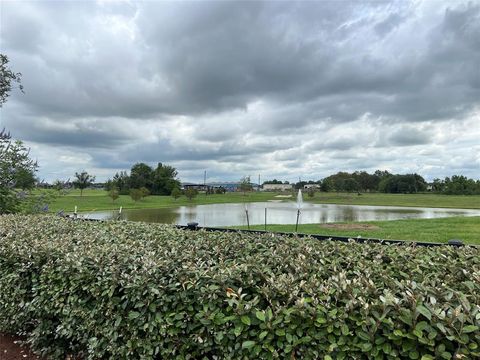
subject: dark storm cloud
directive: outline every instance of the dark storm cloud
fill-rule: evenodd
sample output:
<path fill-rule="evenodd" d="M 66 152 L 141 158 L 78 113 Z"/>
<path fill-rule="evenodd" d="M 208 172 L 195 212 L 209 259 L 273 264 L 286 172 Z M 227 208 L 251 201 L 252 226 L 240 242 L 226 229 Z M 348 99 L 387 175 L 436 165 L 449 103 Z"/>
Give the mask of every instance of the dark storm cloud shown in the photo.
<path fill-rule="evenodd" d="M 255 98 L 268 98 L 295 103 L 316 100 L 312 105 L 321 104 L 325 116 L 349 122 L 366 112 L 400 117 L 408 121 L 448 117 L 458 104 L 458 98 L 449 98 L 450 90 L 446 85 L 454 85 L 457 79 L 448 75 L 457 71 L 459 65 L 452 56 L 451 50 L 460 47 L 467 58 L 478 59 L 477 37 L 479 30 L 475 23 L 478 17 L 478 7 L 470 6 L 456 10 L 447 10 L 442 22 L 433 28 L 427 39 L 430 53 L 421 54 L 422 59 L 398 62 L 394 57 L 398 48 L 386 54 L 371 49 L 376 40 L 370 32 L 371 24 L 366 14 L 348 29 L 360 31 L 358 35 L 338 29 L 362 8 L 349 6 L 342 11 L 328 3 L 218 3 L 145 4 L 137 9 L 129 8 L 118 16 L 126 21 L 137 15 L 132 27 L 134 40 L 129 40 L 123 32 L 120 39 L 107 30 L 98 32 L 91 16 L 101 10 L 92 6 L 54 5 L 59 19 L 68 19 L 74 26 L 67 26 L 65 20 L 48 24 L 41 18 L 53 15 L 52 9 L 41 7 L 40 15 L 20 14 L 5 24 L 4 37 L 12 48 L 27 53 L 35 50 L 39 56 L 31 75 L 24 77 L 33 94 L 27 101 L 43 111 L 73 116 L 110 116 L 148 117 L 156 113 L 178 114 L 212 112 L 244 107 Z M 405 16 L 394 12 L 374 26 L 399 26 Z M 462 84 L 463 108 L 469 110 L 477 92 L 469 92 L 469 84 Z M 39 46 L 56 33 L 60 34 L 54 46 Z M 26 23 L 23 31 L 17 32 L 17 23 L 22 20 Z M 439 74 L 443 77 L 441 86 L 432 83 Z M 345 96 L 350 105 L 342 112 Z M 436 110 L 438 97 L 442 102 L 442 109 Z M 384 95 L 395 97 L 394 101 L 385 101 Z M 53 53 L 49 50 L 60 51 L 63 46 L 65 53 Z M 421 47 L 414 46 L 414 52 L 423 51 Z M 417 87 L 414 100 L 410 91 Z M 31 32 L 35 41 L 29 42 Z M 436 38 L 449 39 L 437 42 Z M 442 53 L 447 59 L 442 62 Z M 409 53 L 399 56 L 410 57 Z"/>
<path fill-rule="evenodd" d="M 243 169 L 267 164 L 279 172 L 294 165 L 294 157 L 313 158 L 306 167 L 313 167 L 318 154 L 344 157 L 345 165 L 364 164 L 351 149 L 361 146 L 376 151 L 369 154 L 373 163 L 384 164 L 379 149 L 433 144 L 435 132 L 441 132 L 442 124 L 461 123 L 478 110 L 480 95 L 480 2 L 438 4 L 400 1 L 359 3 L 347 2 L 99 2 L 3 2 L 0 28 L 1 51 L 8 54 L 15 69 L 23 73 L 25 95 L 13 94 L 2 112 L 2 122 L 27 141 L 82 149 L 88 152 L 95 167 L 114 168 L 138 161 L 205 162 L 232 166 L 241 161 Z M 423 131 L 425 122 L 437 130 Z M 265 158 L 259 163 L 252 154 Z M 98 148 L 111 149 L 111 154 Z"/>
<path fill-rule="evenodd" d="M 409 89 L 420 84 L 427 85 L 437 73 L 428 52 L 420 64 L 405 61 L 400 65 L 382 55 L 364 51 L 352 41 L 353 34 L 335 30 L 359 10 L 349 5 L 343 12 L 329 3 L 311 3 L 283 4 L 253 2 L 249 3 L 226 3 L 146 4 L 138 9 L 129 8 L 120 15 L 126 20 L 138 12 L 134 28 L 136 41 L 129 50 L 129 39 L 118 40 L 107 31 L 97 32 L 90 15 L 101 11 L 89 5 L 54 5 L 59 20 L 50 25 L 41 19 L 53 14 L 52 8 L 42 6 L 39 15 L 21 13 L 5 24 L 4 36 L 13 47 L 24 52 L 34 51 L 56 31 L 60 34 L 57 46 L 68 47 L 65 54 L 51 54 L 48 47 L 40 50 L 41 59 L 35 63 L 38 77 L 26 77 L 36 96 L 28 99 L 32 104 L 47 112 L 76 116 L 106 116 L 113 115 L 142 117 L 157 113 L 192 113 L 215 111 L 247 106 L 248 102 L 258 97 L 299 102 L 321 98 L 325 116 L 349 121 L 368 111 L 413 120 L 450 116 L 449 102 L 442 101 L 442 111 L 432 111 L 438 96 L 449 99 L 432 86 L 412 100 Z M 443 52 L 450 55 L 450 48 L 464 42 L 471 45 L 461 47 L 467 55 L 472 55 L 475 36 L 480 33 L 474 23 L 478 15 L 478 7 L 469 6 L 458 10 L 447 10 L 443 23 L 438 25 L 436 37 L 447 35 L 453 40 L 429 45 L 434 55 Z M 404 17 L 395 12 L 374 26 L 398 26 Z M 357 21 L 364 47 L 369 50 L 369 23 Z M 350 97 L 349 106 L 342 114 L 342 102 L 331 98 L 332 93 Z M 469 109 L 475 93 L 468 94 L 463 108 Z M 397 96 L 393 103 L 384 101 L 378 94 Z M 18 20 L 26 23 L 23 31 L 17 32 Z M 373 94 L 366 105 L 362 102 L 366 94 Z M 445 85 L 453 81 L 443 72 Z M 447 61 L 454 71 L 457 67 L 453 61 Z M 45 84 L 48 79 L 52 82 L 45 93 Z M 72 22 L 72 26 L 66 26 L 65 18 Z M 406 117 L 405 108 L 414 115 Z M 457 106 L 458 98 L 449 101 Z M 66 91 L 57 91 L 56 86 Z M 83 31 L 76 31 L 74 25 Z"/>
<path fill-rule="evenodd" d="M 4 120 L 2 125 L 9 129 L 14 129 L 12 134 L 14 137 L 47 145 L 59 145 L 67 147 L 77 147 L 83 151 L 87 148 L 93 149 L 100 148 L 110 148 L 127 144 L 133 140 L 138 140 L 137 136 L 126 129 L 121 119 L 117 118 L 77 119 L 71 119 L 67 121 L 58 121 L 58 119 L 51 119 L 23 113 L 19 110 Z"/>
<path fill-rule="evenodd" d="M 419 131 L 418 129 L 409 127 L 411 128 L 402 128 L 392 133 L 388 138 L 390 145 L 403 146 L 424 145 L 433 142 L 432 134 L 426 131 Z"/>

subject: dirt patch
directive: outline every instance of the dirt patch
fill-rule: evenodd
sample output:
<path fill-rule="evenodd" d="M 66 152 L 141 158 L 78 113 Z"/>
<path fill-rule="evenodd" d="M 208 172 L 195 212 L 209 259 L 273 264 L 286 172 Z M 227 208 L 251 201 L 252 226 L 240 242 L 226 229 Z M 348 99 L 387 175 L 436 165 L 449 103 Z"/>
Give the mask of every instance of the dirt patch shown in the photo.
<path fill-rule="evenodd" d="M 319 225 L 323 228 L 331 229 L 344 230 L 377 230 L 381 228 L 377 226 L 369 224 L 356 224 L 352 223 L 354 224 L 325 224 Z"/>
<path fill-rule="evenodd" d="M 290 198 L 293 196 L 291 195 L 276 195 L 275 198 Z"/>
<path fill-rule="evenodd" d="M 33 354 L 25 345 L 21 346 L 22 339 L 19 337 L 0 334 L 0 360 L 40 360 L 45 359 Z"/>

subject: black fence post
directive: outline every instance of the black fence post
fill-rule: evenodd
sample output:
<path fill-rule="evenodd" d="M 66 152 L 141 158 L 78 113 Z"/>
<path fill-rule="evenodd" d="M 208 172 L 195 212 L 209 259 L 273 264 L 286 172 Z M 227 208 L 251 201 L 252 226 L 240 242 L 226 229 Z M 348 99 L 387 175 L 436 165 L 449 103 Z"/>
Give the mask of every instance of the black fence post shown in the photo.
<path fill-rule="evenodd" d="M 197 230 L 198 228 L 198 223 L 196 222 L 191 222 L 187 223 L 187 229 L 192 230 Z"/>

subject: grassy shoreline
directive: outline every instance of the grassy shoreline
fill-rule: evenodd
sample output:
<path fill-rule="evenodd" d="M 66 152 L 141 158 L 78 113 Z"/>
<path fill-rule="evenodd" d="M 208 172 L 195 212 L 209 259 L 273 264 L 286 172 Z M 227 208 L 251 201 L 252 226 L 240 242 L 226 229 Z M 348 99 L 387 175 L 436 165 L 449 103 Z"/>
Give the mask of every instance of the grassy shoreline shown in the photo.
<path fill-rule="evenodd" d="M 208 195 L 200 194 L 190 201 L 184 195 L 176 200 L 169 196 L 150 196 L 135 203 L 128 195 L 121 195 L 114 203 L 108 196 L 106 191 L 100 190 L 85 190 L 83 197 L 78 190 L 73 190 L 68 195 L 60 196 L 51 203 L 49 208 L 52 213 L 60 210 L 72 211 L 76 205 L 79 211 L 109 210 L 117 209 L 121 206 L 126 209 L 163 208 L 194 205 L 225 203 L 258 202 L 273 200 L 279 200 L 294 201 L 294 196 L 288 199 L 276 197 L 279 193 L 267 192 L 254 192 L 243 195 L 243 193 L 232 193 Z M 366 193 L 359 195 L 355 193 L 316 193 L 313 199 L 304 194 L 304 201 L 315 203 L 349 205 L 394 206 L 415 207 L 480 209 L 480 195 L 463 196 L 430 194 L 400 194 Z"/>
<path fill-rule="evenodd" d="M 333 236 L 368 237 L 386 239 L 405 240 L 446 243 L 450 239 L 461 239 L 464 243 L 480 245 L 480 217 L 456 217 L 429 219 L 416 219 L 381 221 L 355 222 L 349 222 L 329 224 L 300 224 L 298 228 L 298 233 L 329 235 Z M 294 232 L 296 225 L 267 225 L 267 231 L 290 232 Z M 249 226 L 253 230 L 264 230 L 264 225 Z M 236 226 L 231 228 L 246 229 L 246 226 Z"/>
<path fill-rule="evenodd" d="M 304 195 L 304 200 L 314 203 L 334 204 L 355 205 L 401 206 L 409 207 L 452 208 L 475 209 L 480 209 L 480 195 L 448 195 L 424 193 L 418 194 L 398 194 L 376 193 L 362 193 L 359 195 L 356 193 L 316 193 L 314 197 L 310 198 Z"/>

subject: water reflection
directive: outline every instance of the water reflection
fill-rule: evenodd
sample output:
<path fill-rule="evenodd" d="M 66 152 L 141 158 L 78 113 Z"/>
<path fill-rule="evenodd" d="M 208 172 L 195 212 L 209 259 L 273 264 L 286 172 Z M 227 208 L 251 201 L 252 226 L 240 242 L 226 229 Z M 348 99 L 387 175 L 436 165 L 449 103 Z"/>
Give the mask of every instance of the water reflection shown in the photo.
<path fill-rule="evenodd" d="M 423 218 L 432 218 L 456 216 L 480 216 L 480 210 L 433 208 L 413 208 L 377 206 L 320 204 L 303 203 L 300 218 L 300 223 L 325 223 L 351 221 L 389 220 Z M 202 226 L 223 226 L 246 225 L 245 205 L 241 203 L 233 203 L 229 204 L 216 204 L 189 206 L 182 206 L 175 208 L 123 210 L 122 218 L 126 220 L 162 223 L 185 224 L 193 221 L 197 222 Z M 268 209 L 267 224 L 295 224 L 297 210 L 295 202 L 259 202 L 248 204 L 249 220 L 251 225 L 264 224 L 265 207 Z M 103 211 L 89 214 L 89 217 L 99 219 L 111 219 L 117 217 L 119 211 Z"/>

